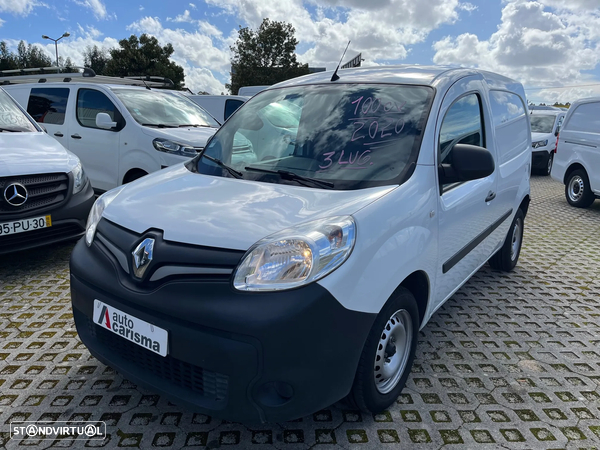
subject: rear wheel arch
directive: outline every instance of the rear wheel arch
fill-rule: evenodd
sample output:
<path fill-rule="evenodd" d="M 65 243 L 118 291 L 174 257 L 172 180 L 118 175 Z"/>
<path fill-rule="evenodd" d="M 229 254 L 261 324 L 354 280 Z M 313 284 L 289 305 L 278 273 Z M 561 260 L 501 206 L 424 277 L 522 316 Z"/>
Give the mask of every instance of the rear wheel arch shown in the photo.
<path fill-rule="evenodd" d="M 530 202 L 530 196 L 528 195 L 526 195 L 519 206 L 519 209 L 523 211 L 523 215 L 526 216 L 527 214 Z"/>
<path fill-rule="evenodd" d="M 565 172 L 564 178 L 563 180 L 563 184 L 567 184 L 569 179 L 572 172 L 576 170 L 581 170 L 585 171 L 587 176 L 587 171 L 583 165 L 579 163 L 573 163 Z"/>

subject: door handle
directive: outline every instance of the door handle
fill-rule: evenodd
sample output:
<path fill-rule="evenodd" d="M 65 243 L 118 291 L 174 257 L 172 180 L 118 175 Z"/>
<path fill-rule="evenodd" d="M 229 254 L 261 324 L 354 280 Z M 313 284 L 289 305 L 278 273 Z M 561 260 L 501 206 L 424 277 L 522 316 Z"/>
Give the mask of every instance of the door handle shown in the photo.
<path fill-rule="evenodd" d="M 76 139 L 81 139 L 81 136 L 77 134 L 74 134 L 70 136 L 73 138 Z"/>
<path fill-rule="evenodd" d="M 488 195 L 485 200 L 486 203 L 491 201 L 496 198 L 496 193 L 492 191 L 489 191 Z"/>
<path fill-rule="evenodd" d="M 59 132 L 55 132 L 54 135 L 55 136 L 59 137 L 63 137 L 64 136 L 63 133 Z"/>

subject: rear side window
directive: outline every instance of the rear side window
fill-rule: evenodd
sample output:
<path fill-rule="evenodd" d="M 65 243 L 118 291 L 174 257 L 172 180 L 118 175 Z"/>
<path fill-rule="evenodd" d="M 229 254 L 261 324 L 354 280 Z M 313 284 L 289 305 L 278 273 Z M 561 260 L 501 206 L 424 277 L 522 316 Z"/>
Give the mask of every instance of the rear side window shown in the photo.
<path fill-rule="evenodd" d="M 504 124 L 512 122 L 516 119 L 524 117 L 526 113 L 525 107 L 521 98 L 517 95 L 509 92 L 501 91 L 490 91 L 490 101 L 493 117 L 493 122 L 495 127 L 498 127 Z"/>
<path fill-rule="evenodd" d="M 531 137 L 525 105 L 520 96 L 510 92 L 490 90 L 490 101 L 493 117 L 493 122 L 496 133 L 496 143 L 498 158 L 498 163 L 501 165 L 511 160 L 523 152 L 530 152 Z M 552 124 L 554 119 L 551 119 L 548 132 L 552 132 Z M 532 121 L 531 130 L 534 131 L 533 121 L 535 116 L 530 120 Z"/>
<path fill-rule="evenodd" d="M 232 99 L 227 99 L 225 105 L 224 118 L 226 119 L 238 109 L 244 102 L 240 100 Z"/>
<path fill-rule="evenodd" d="M 27 108 L 27 112 L 39 123 L 63 125 L 64 124 L 65 112 L 69 94 L 69 88 L 32 88 L 29 98 Z"/>
<path fill-rule="evenodd" d="M 590 103 L 579 105 L 573 113 L 565 127 L 566 130 L 584 132 L 593 132 L 597 133 L 600 132 L 600 103 L 596 102 L 597 103 Z"/>
<path fill-rule="evenodd" d="M 456 144 L 467 144 L 485 147 L 481 110 L 481 103 L 479 95 L 473 93 L 465 96 L 456 101 L 447 112 L 443 120 L 440 133 L 439 144 L 438 162 L 441 164 L 447 164 L 452 165 L 452 150 Z"/>
<path fill-rule="evenodd" d="M 112 102 L 104 93 L 93 89 L 80 89 L 78 93 L 77 107 L 76 116 L 77 114 L 77 119 L 81 126 L 92 128 L 98 128 L 96 125 L 96 117 L 98 113 L 107 113 L 113 121 L 116 121 L 117 114 L 115 105 Z"/>

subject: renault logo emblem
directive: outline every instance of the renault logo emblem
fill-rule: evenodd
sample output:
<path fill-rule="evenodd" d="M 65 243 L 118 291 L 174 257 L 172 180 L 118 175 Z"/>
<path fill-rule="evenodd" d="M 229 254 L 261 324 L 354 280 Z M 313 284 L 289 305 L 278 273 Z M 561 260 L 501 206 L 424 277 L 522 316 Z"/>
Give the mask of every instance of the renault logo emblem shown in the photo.
<path fill-rule="evenodd" d="M 149 264 L 152 260 L 153 256 L 153 248 L 155 240 L 151 238 L 146 238 L 140 243 L 132 253 L 133 257 L 133 266 L 134 275 L 138 278 L 142 278 Z"/>
<path fill-rule="evenodd" d="M 8 185 L 4 191 L 4 198 L 8 204 L 17 207 L 23 205 L 27 201 L 28 197 L 28 192 L 26 188 L 22 184 L 14 182 Z"/>

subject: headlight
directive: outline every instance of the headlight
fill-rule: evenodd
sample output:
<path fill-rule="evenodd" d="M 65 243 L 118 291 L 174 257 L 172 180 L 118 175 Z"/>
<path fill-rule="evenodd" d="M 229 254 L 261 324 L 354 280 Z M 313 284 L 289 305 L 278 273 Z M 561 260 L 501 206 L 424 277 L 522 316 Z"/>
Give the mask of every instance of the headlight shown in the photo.
<path fill-rule="evenodd" d="M 98 198 L 93 205 L 89 214 L 86 226 L 85 240 L 88 247 L 92 244 L 95 234 L 97 226 L 105 209 L 116 197 L 125 186 L 120 186 L 105 193 Z"/>
<path fill-rule="evenodd" d="M 351 215 L 317 220 L 306 223 L 278 232 L 259 241 L 248 251 L 235 271 L 233 284 L 236 289 L 244 291 L 270 291 L 292 289 L 312 282 L 324 277 L 342 264 L 349 256 L 354 246 L 356 233 L 355 223 Z"/>
<path fill-rule="evenodd" d="M 87 180 L 87 177 L 80 161 L 75 168 L 71 172 L 73 175 L 74 181 L 74 185 L 73 194 L 76 194 L 82 190 Z"/>
<path fill-rule="evenodd" d="M 544 147 L 548 144 L 548 140 L 544 140 L 540 141 L 537 141 L 532 143 L 532 147 L 535 148 Z"/>
<path fill-rule="evenodd" d="M 193 147 L 188 145 L 182 144 L 177 143 L 169 140 L 160 138 L 153 139 L 153 145 L 155 149 L 159 151 L 177 155 L 184 156 L 192 157 L 203 148 L 199 147 Z"/>

